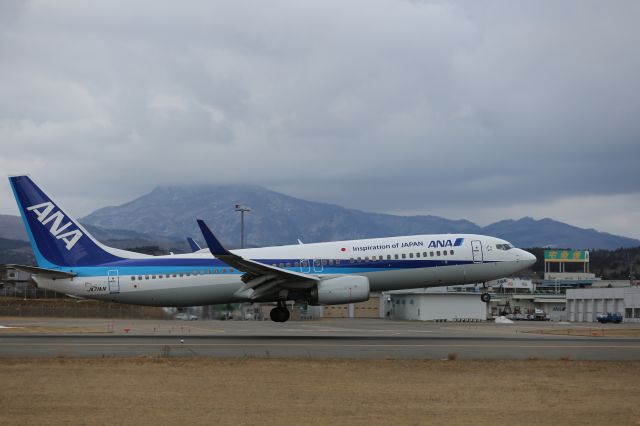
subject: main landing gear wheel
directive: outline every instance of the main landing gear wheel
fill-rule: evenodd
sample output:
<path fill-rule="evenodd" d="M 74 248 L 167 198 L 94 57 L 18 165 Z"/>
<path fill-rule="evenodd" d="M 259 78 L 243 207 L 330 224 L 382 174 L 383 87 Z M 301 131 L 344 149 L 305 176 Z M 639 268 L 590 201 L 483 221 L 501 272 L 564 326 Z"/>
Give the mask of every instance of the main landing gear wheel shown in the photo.
<path fill-rule="evenodd" d="M 278 302 L 278 306 L 274 308 L 270 311 L 270 319 L 275 322 L 286 322 L 290 317 L 290 313 L 284 304 Z"/>
<path fill-rule="evenodd" d="M 491 295 L 488 293 L 482 293 L 481 296 L 481 300 L 485 303 L 489 303 L 491 299 Z"/>

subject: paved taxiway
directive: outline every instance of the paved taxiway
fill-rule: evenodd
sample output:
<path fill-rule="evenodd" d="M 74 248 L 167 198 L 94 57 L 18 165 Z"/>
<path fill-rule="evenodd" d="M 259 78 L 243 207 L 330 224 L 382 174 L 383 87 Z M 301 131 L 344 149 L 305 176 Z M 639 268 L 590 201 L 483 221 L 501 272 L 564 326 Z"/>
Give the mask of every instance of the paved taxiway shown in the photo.
<path fill-rule="evenodd" d="M 490 359 L 563 358 L 593 360 L 640 360 L 640 337 L 607 337 L 608 330 L 632 329 L 633 325 L 607 326 L 576 324 L 520 323 L 509 325 L 486 323 L 428 323 L 354 319 L 278 323 L 246 321 L 202 321 L 192 322 L 164 321 L 73 319 L 15 319 L 0 319 L 0 325 L 17 328 L 0 329 L 0 357 L 51 357 L 62 356 L 85 357 L 187 356 L 218 357 L 367 358 L 400 358 L 441 359 L 453 354 L 462 359 Z M 566 336 L 545 334 L 559 329 L 568 331 Z M 591 330 L 595 330 L 597 337 L 591 337 Z M 573 329 L 573 334 L 588 334 L 584 336 L 569 335 Z"/>

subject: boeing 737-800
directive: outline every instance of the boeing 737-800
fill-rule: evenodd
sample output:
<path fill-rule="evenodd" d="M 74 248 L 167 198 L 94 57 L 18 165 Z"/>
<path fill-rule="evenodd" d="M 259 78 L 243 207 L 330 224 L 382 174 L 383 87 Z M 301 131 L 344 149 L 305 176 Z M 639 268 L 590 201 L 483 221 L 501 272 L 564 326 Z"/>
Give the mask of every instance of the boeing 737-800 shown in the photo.
<path fill-rule="evenodd" d="M 27 176 L 14 176 L 9 178 L 38 266 L 11 265 L 34 274 L 33 278 L 39 287 L 79 297 L 141 305 L 178 307 L 241 302 L 276 302 L 270 316 L 273 321 L 284 322 L 290 317 L 285 302 L 292 300 L 318 305 L 345 304 L 369 300 L 369 292 L 483 282 L 511 275 L 532 265 L 536 259 L 532 254 L 514 247 L 506 241 L 489 236 L 464 234 L 420 235 L 231 250 L 225 248 L 201 219 L 197 221 L 208 247 L 188 254 L 153 256 L 109 247 L 96 240 L 82 225 L 72 218 Z M 488 293 L 483 293 L 483 300 L 488 301 Z"/>

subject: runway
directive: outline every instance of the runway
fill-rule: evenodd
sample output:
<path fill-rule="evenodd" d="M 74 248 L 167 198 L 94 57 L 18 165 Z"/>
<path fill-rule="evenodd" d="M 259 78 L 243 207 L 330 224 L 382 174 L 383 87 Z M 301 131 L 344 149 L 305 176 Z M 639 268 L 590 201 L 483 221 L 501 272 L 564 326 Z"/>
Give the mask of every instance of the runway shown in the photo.
<path fill-rule="evenodd" d="M 490 323 L 468 324 L 402 322 L 381 320 L 327 320 L 279 324 L 268 322 L 238 321 L 204 321 L 200 322 L 79 320 L 39 319 L 23 320 L 15 319 L 10 321 L 0 320 L 1 325 L 19 328 L 0 329 L 0 357 L 136 357 L 140 356 L 236 358 L 247 357 L 320 359 L 324 358 L 417 359 L 442 359 L 453 356 L 459 359 L 517 359 L 640 360 L 640 337 L 607 337 L 622 330 L 633 330 L 632 326 L 625 324 L 618 328 L 595 325 L 563 325 L 532 323 L 502 325 Z M 568 335 L 550 335 L 560 331 Z M 568 334 L 582 333 L 586 336 L 577 336 Z"/>

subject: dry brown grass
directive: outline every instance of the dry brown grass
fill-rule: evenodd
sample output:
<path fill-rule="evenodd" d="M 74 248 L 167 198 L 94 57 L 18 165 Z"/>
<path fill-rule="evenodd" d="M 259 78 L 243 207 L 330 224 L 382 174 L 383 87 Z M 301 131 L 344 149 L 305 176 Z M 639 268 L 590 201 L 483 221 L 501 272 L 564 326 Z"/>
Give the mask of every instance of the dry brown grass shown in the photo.
<path fill-rule="evenodd" d="M 454 425 L 503 424 L 541 425 L 554 424 L 640 424 L 640 394 L 637 390 L 640 362 L 590 362 L 533 360 L 511 361 L 355 360 L 320 360 L 244 359 L 232 360 L 149 358 L 127 359 L 75 359 L 62 357 L 57 359 L 35 360 L 0 360 L 0 400 L 4 402 L 0 420 L 3 425 L 47 424 L 300 424 L 307 425 L 336 424 L 450 424 Z"/>
<path fill-rule="evenodd" d="M 5 334 L 89 334 L 112 333 L 104 327 L 84 327 L 68 326 L 64 327 L 58 326 L 16 326 L 11 328 L 4 328 L 0 329 L 0 337 Z"/>
<path fill-rule="evenodd" d="M 531 330 L 523 331 L 525 332 L 539 334 L 564 335 L 573 336 L 602 337 L 640 337 L 640 328 L 621 328 L 589 327 L 574 328 L 567 328 L 549 329 Z"/>

